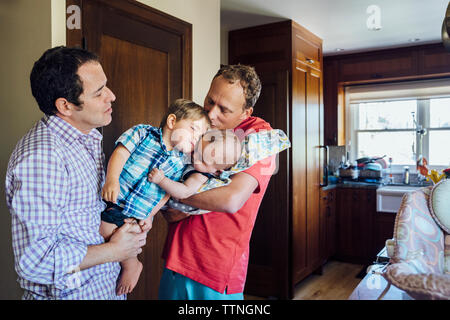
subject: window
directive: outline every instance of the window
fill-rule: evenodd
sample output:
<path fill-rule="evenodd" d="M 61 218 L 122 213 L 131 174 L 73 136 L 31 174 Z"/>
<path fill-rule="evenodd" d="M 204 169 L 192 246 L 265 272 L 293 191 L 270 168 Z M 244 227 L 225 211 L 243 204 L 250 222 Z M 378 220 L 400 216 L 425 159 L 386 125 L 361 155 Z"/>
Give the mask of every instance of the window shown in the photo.
<path fill-rule="evenodd" d="M 352 160 L 364 157 L 385 156 L 386 161 L 392 156 L 394 169 L 401 169 L 407 165 L 411 170 L 415 170 L 416 159 L 421 155 L 427 159 L 430 167 L 438 169 L 450 167 L 450 83 L 445 82 L 419 82 L 398 85 L 360 86 L 346 91 L 347 107 L 347 150 L 350 154 Z M 425 129 L 423 135 L 416 132 Z"/>

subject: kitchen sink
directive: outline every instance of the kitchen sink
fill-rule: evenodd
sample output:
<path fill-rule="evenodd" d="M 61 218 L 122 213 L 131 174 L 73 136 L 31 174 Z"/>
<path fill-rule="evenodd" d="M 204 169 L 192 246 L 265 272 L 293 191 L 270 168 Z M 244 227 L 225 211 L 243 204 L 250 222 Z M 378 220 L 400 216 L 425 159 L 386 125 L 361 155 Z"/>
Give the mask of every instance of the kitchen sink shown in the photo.
<path fill-rule="evenodd" d="M 396 213 L 400 207 L 401 201 L 405 193 L 413 192 L 414 191 L 426 187 L 422 185 L 409 185 L 399 184 L 397 185 L 389 185 L 383 186 L 377 189 L 377 212 L 389 212 Z"/>

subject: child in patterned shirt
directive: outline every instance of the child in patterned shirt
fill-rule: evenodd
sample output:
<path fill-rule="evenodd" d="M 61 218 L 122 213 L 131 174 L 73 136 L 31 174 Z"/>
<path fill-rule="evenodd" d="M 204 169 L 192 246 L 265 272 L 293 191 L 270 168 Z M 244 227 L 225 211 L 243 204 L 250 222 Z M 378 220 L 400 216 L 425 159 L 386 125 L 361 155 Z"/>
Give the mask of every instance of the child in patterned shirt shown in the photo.
<path fill-rule="evenodd" d="M 107 203 L 107 209 L 101 214 L 102 222 L 100 228 L 100 233 L 107 241 L 117 228 L 125 222 L 135 223 L 136 232 L 147 231 L 151 229 L 153 217 L 167 201 L 169 197 L 160 187 L 147 180 L 148 172 L 153 168 L 158 168 L 162 170 L 175 181 L 180 179 L 185 167 L 187 155 L 193 151 L 196 142 L 199 138 L 210 126 L 210 121 L 206 112 L 202 107 L 191 101 L 183 99 L 179 99 L 170 105 L 169 109 L 158 128 L 147 125 L 136 125 L 122 134 L 116 142 L 116 147 L 110 158 L 108 165 L 106 179 L 102 192 L 102 197 Z M 116 291 L 117 295 L 130 293 L 136 285 L 142 270 L 142 265 L 137 258 L 125 260 L 121 262 L 122 269 Z"/>

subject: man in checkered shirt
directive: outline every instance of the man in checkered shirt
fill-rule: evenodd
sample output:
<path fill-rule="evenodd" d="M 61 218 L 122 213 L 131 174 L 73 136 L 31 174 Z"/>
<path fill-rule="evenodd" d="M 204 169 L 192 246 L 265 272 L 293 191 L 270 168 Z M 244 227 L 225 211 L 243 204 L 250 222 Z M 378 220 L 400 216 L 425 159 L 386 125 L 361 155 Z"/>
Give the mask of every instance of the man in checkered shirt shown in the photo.
<path fill-rule="evenodd" d="M 119 261 L 138 256 L 145 244 L 146 232 L 131 233 L 131 223 L 126 223 L 114 233 L 106 244 L 99 232 L 100 214 L 105 207 L 100 195 L 104 180 L 104 156 L 101 145 L 102 135 L 95 129 L 111 123 L 112 104 L 116 97 L 106 85 L 107 79 L 96 56 L 82 49 L 58 47 L 46 51 L 34 65 L 30 78 L 32 93 L 44 115 L 18 143 L 10 158 L 6 178 L 6 199 L 12 218 L 12 241 L 18 282 L 24 290 L 23 299 L 125 299 L 126 295 L 116 296 L 116 282 L 120 272 Z"/>

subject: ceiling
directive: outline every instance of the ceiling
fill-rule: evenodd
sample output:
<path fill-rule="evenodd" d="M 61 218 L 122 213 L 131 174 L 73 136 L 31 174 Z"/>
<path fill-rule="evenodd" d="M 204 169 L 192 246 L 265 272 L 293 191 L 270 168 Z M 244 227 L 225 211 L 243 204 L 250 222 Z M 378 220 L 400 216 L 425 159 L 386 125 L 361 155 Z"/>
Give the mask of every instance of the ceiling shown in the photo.
<path fill-rule="evenodd" d="M 308 0 L 221 0 L 221 25 L 222 31 L 232 30 L 290 19 L 295 21 L 323 39 L 323 49 L 324 55 L 344 54 L 348 53 L 437 42 L 441 42 L 441 28 L 449 0 Z M 367 10 L 370 5 L 376 5 L 379 9 L 379 21 L 382 29 L 376 31 L 368 29 L 367 21 L 376 23 L 376 12 L 371 10 L 367 14 Z M 416 43 L 409 40 L 416 39 Z"/>

